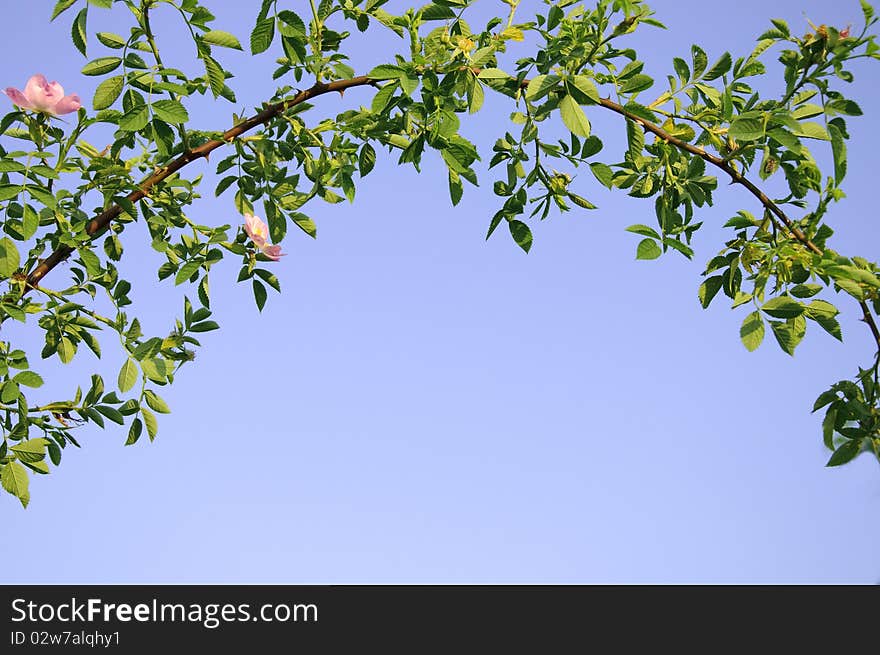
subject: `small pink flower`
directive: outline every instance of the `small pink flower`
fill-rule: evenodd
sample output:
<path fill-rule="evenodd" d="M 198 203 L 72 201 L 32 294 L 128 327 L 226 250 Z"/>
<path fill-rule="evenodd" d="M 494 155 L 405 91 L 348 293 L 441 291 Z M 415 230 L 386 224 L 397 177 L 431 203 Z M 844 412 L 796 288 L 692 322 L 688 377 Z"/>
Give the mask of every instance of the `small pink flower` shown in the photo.
<path fill-rule="evenodd" d="M 850 34 L 850 30 L 851 26 L 848 25 L 848 26 L 839 32 L 840 39 L 841 38 L 848 38 Z"/>
<path fill-rule="evenodd" d="M 260 251 L 267 257 L 273 261 L 279 261 L 281 256 L 286 255 L 281 250 L 281 245 L 268 245 L 268 229 L 266 224 L 258 217 L 248 213 L 244 213 L 245 219 L 244 228 L 246 233 Z"/>
<path fill-rule="evenodd" d="M 27 109 L 54 115 L 62 115 L 77 111 L 82 106 L 77 94 L 64 95 L 63 87 L 56 81 L 49 83 L 43 74 L 36 74 L 31 77 L 26 84 L 24 92 L 12 87 L 6 88 L 5 93 L 15 104 L 23 109 Z"/>
<path fill-rule="evenodd" d="M 281 245 L 266 245 L 262 248 L 262 252 L 270 259 L 274 261 L 279 261 L 281 256 L 283 256 L 286 254 L 281 252 Z"/>

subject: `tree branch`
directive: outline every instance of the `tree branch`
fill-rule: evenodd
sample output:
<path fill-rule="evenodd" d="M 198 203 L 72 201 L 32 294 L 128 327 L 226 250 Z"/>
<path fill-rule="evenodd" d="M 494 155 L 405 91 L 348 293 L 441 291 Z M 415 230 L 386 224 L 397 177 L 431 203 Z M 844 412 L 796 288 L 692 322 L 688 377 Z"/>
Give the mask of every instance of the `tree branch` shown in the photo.
<path fill-rule="evenodd" d="M 175 173 L 190 163 L 201 158 L 207 158 L 211 152 L 256 127 L 262 125 L 291 108 L 318 96 L 333 92 L 343 92 L 349 88 L 376 84 L 377 82 L 363 75 L 354 78 L 326 83 L 317 83 L 288 100 L 270 105 L 259 113 L 224 132 L 221 139 L 209 141 L 201 145 L 186 151 L 170 163 L 154 172 L 142 182 L 137 189 L 125 197 L 134 204 L 148 195 L 151 188 Z M 37 286 L 45 276 L 74 252 L 74 248 L 62 246 L 57 248 L 27 275 L 25 293 Z M 91 220 L 86 227 L 86 234 L 92 236 L 103 230 L 123 212 L 119 204 L 114 204 Z"/>
<path fill-rule="evenodd" d="M 271 105 L 259 113 L 227 130 L 220 140 L 212 140 L 186 151 L 169 164 L 158 170 L 143 181 L 137 190 L 126 196 L 130 202 L 136 202 L 146 197 L 152 187 L 197 159 L 206 158 L 211 152 L 256 127 L 265 124 L 287 110 L 312 98 L 332 92 L 342 92 L 351 87 L 375 85 L 379 82 L 364 75 L 352 78 L 325 83 L 319 82 L 288 100 Z M 657 125 L 633 114 L 617 103 L 609 99 L 600 99 L 599 105 L 641 125 L 643 129 L 681 150 L 699 157 L 725 172 L 733 182 L 743 185 L 802 245 L 815 254 L 822 255 L 823 251 L 806 236 L 783 211 L 754 184 L 728 162 L 704 149 L 681 140 L 670 134 Z M 36 286 L 53 269 L 73 253 L 74 249 L 63 246 L 56 249 L 27 276 L 25 293 Z M 122 208 L 117 204 L 105 210 L 89 222 L 86 229 L 88 235 L 94 235 L 104 229 L 121 214 Z M 859 300 L 863 315 L 862 320 L 868 325 L 880 353 L 880 331 L 866 301 Z M 526 88 L 531 80 L 521 81 L 520 88 Z"/>
<path fill-rule="evenodd" d="M 731 177 L 733 183 L 740 183 L 754 195 L 767 210 L 771 212 L 800 243 L 813 253 L 819 255 L 823 255 L 823 250 L 813 243 L 776 204 L 771 200 L 754 184 L 722 158 L 716 156 L 697 146 L 692 145 L 673 136 L 658 126 L 629 112 L 622 106 L 608 99 L 600 99 L 600 105 L 625 117 L 641 125 L 647 131 L 680 149 L 700 157 L 706 161 L 721 169 Z M 880 355 L 880 332 L 868 305 L 864 300 L 858 300 L 863 316 L 861 320 L 868 325 Z"/>

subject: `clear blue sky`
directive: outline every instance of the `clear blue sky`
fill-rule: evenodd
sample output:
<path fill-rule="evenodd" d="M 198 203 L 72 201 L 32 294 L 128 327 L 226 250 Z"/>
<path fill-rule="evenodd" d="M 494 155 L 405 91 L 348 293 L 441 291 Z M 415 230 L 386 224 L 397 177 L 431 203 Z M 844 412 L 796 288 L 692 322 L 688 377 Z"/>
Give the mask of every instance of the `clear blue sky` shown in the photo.
<path fill-rule="evenodd" d="M 692 263 L 673 255 L 654 262 L 634 262 L 636 239 L 622 228 L 653 219 L 651 203 L 600 190 L 587 173 L 574 184 L 601 209 L 555 217 L 535 227 L 535 246 L 526 256 L 502 233 L 485 243 L 487 221 L 497 208 L 487 173 L 453 210 L 436 157 L 418 174 L 381 155 L 377 170 L 360 185 L 355 205 L 310 205 L 320 235 L 316 242 L 291 231 L 283 244 L 289 256 L 273 266 L 285 289 L 259 315 L 247 287 L 233 284 L 239 265 L 227 261 L 212 278 L 214 308 L 223 330 L 206 335 L 198 359 L 164 395 L 175 412 L 161 421 L 159 439 L 125 448 L 123 431 L 80 431 L 81 450 L 67 449 L 60 469 L 32 482 L 32 504 L 25 512 L 13 497 L 3 494 L 2 581 L 37 583 L 385 583 L 878 582 L 880 469 L 867 455 L 842 469 L 828 469 L 812 400 L 832 382 L 850 375 L 871 356 L 868 335 L 843 297 L 845 345 L 813 330 L 792 359 L 769 341 L 751 355 L 738 342 L 742 313 L 719 304 L 705 312 L 695 299 L 700 273 L 723 239 L 720 227 L 738 208 L 757 209 L 742 189 L 721 186 Z M 658 79 L 672 70 L 670 60 L 699 42 L 714 60 L 724 50 L 746 55 L 772 16 L 784 18 L 799 32 L 812 22 L 860 26 L 859 3 L 806 0 L 721 2 L 657 0 L 652 5 L 669 31 L 646 28 L 630 38 Z M 98 79 L 79 75 L 84 61 L 68 41 L 70 13 L 48 25 L 52 2 L 4 2 L 4 85 L 20 86 L 36 71 L 90 100 Z M 869 118 L 851 122 L 848 198 L 833 209 L 837 250 L 876 259 L 876 141 L 870 119 L 880 115 L 877 61 L 855 67 L 855 96 Z M 230 124 L 231 111 L 249 109 L 271 94 L 274 54 L 257 57 L 220 52 L 234 73 L 239 105 L 201 101 L 192 105 L 193 125 L 216 130 Z M 156 254 L 137 244 L 147 234 L 142 223 L 126 231 L 126 271 L 140 281 L 133 298 L 153 331 L 167 331 L 181 291 L 155 283 Z M 66 369 L 53 361 L 38 364 L 50 388 L 69 389 L 96 366 L 112 380 L 122 360 L 108 339 L 101 363 L 85 353 Z M 155 24 L 166 62 L 197 71 L 170 9 L 159 8 Z M 219 28 L 233 31 L 246 43 L 258 2 L 209 1 Z M 511 107 L 502 97 L 491 98 L 465 132 L 482 145 L 492 144 Z M 210 185 L 190 213 L 200 223 L 238 222 L 229 196 L 215 201 Z M 590 115 L 611 162 L 619 161 L 624 126 L 595 109 Z M 386 60 L 397 42 L 385 37 L 354 49 L 353 66 L 361 73 Z M 316 101 L 312 121 L 370 100 L 369 89 Z M 124 31 L 112 13 L 94 9 L 89 30 Z M 90 56 L 107 52 L 92 40 Z M 504 5 L 486 0 L 481 11 Z"/>

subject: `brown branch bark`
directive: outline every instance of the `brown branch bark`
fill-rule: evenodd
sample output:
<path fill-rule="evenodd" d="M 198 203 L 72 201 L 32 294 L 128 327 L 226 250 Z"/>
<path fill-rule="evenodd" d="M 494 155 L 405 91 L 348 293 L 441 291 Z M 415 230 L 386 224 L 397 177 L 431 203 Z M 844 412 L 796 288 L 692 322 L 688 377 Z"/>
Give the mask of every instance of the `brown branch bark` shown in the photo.
<path fill-rule="evenodd" d="M 332 92 L 342 92 L 351 87 L 374 85 L 378 82 L 364 75 L 349 79 L 317 84 L 300 92 L 293 98 L 269 106 L 257 114 L 224 132 L 221 140 L 212 140 L 185 152 L 169 164 L 152 174 L 141 183 L 138 189 L 127 196 L 128 201 L 136 202 L 146 197 L 152 187 L 192 162 L 203 157 L 207 158 L 211 152 L 256 127 L 265 124 L 285 111 L 312 98 Z M 823 251 L 806 236 L 783 211 L 752 182 L 723 159 L 699 147 L 678 139 L 655 124 L 633 114 L 617 103 L 609 99 L 600 99 L 599 105 L 641 125 L 644 130 L 671 144 L 677 148 L 701 158 L 725 172 L 733 182 L 743 186 L 806 248 L 815 254 L 821 255 Z M 73 248 L 63 246 L 58 248 L 28 275 L 25 292 L 34 287 L 53 269 L 73 253 Z M 114 205 L 99 214 L 87 225 L 86 232 L 91 236 L 100 232 L 119 216 L 122 210 L 119 205 Z M 868 305 L 865 301 L 858 301 L 863 313 L 862 320 L 868 325 L 880 353 L 880 332 Z M 521 87 L 526 88 L 531 80 L 523 80 Z"/>

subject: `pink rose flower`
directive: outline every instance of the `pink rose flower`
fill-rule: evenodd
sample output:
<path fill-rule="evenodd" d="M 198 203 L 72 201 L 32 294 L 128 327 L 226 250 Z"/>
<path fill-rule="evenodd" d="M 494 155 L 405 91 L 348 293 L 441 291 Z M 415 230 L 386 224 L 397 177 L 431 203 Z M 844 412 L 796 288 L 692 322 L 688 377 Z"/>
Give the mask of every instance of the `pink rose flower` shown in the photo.
<path fill-rule="evenodd" d="M 268 229 L 266 224 L 258 217 L 252 214 L 244 213 L 245 219 L 244 228 L 246 233 L 260 251 L 267 257 L 273 261 L 279 261 L 281 256 L 286 255 L 281 250 L 281 245 L 268 245 Z"/>
<path fill-rule="evenodd" d="M 27 109 L 54 115 L 62 115 L 77 111 L 81 106 L 80 98 L 76 94 L 64 95 L 63 87 L 56 81 L 49 83 L 44 75 L 36 74 L 29 79 L 23 92 L 13 87 L 6 88 L 5 93 L 16 105 L 23 109 Z"/>

